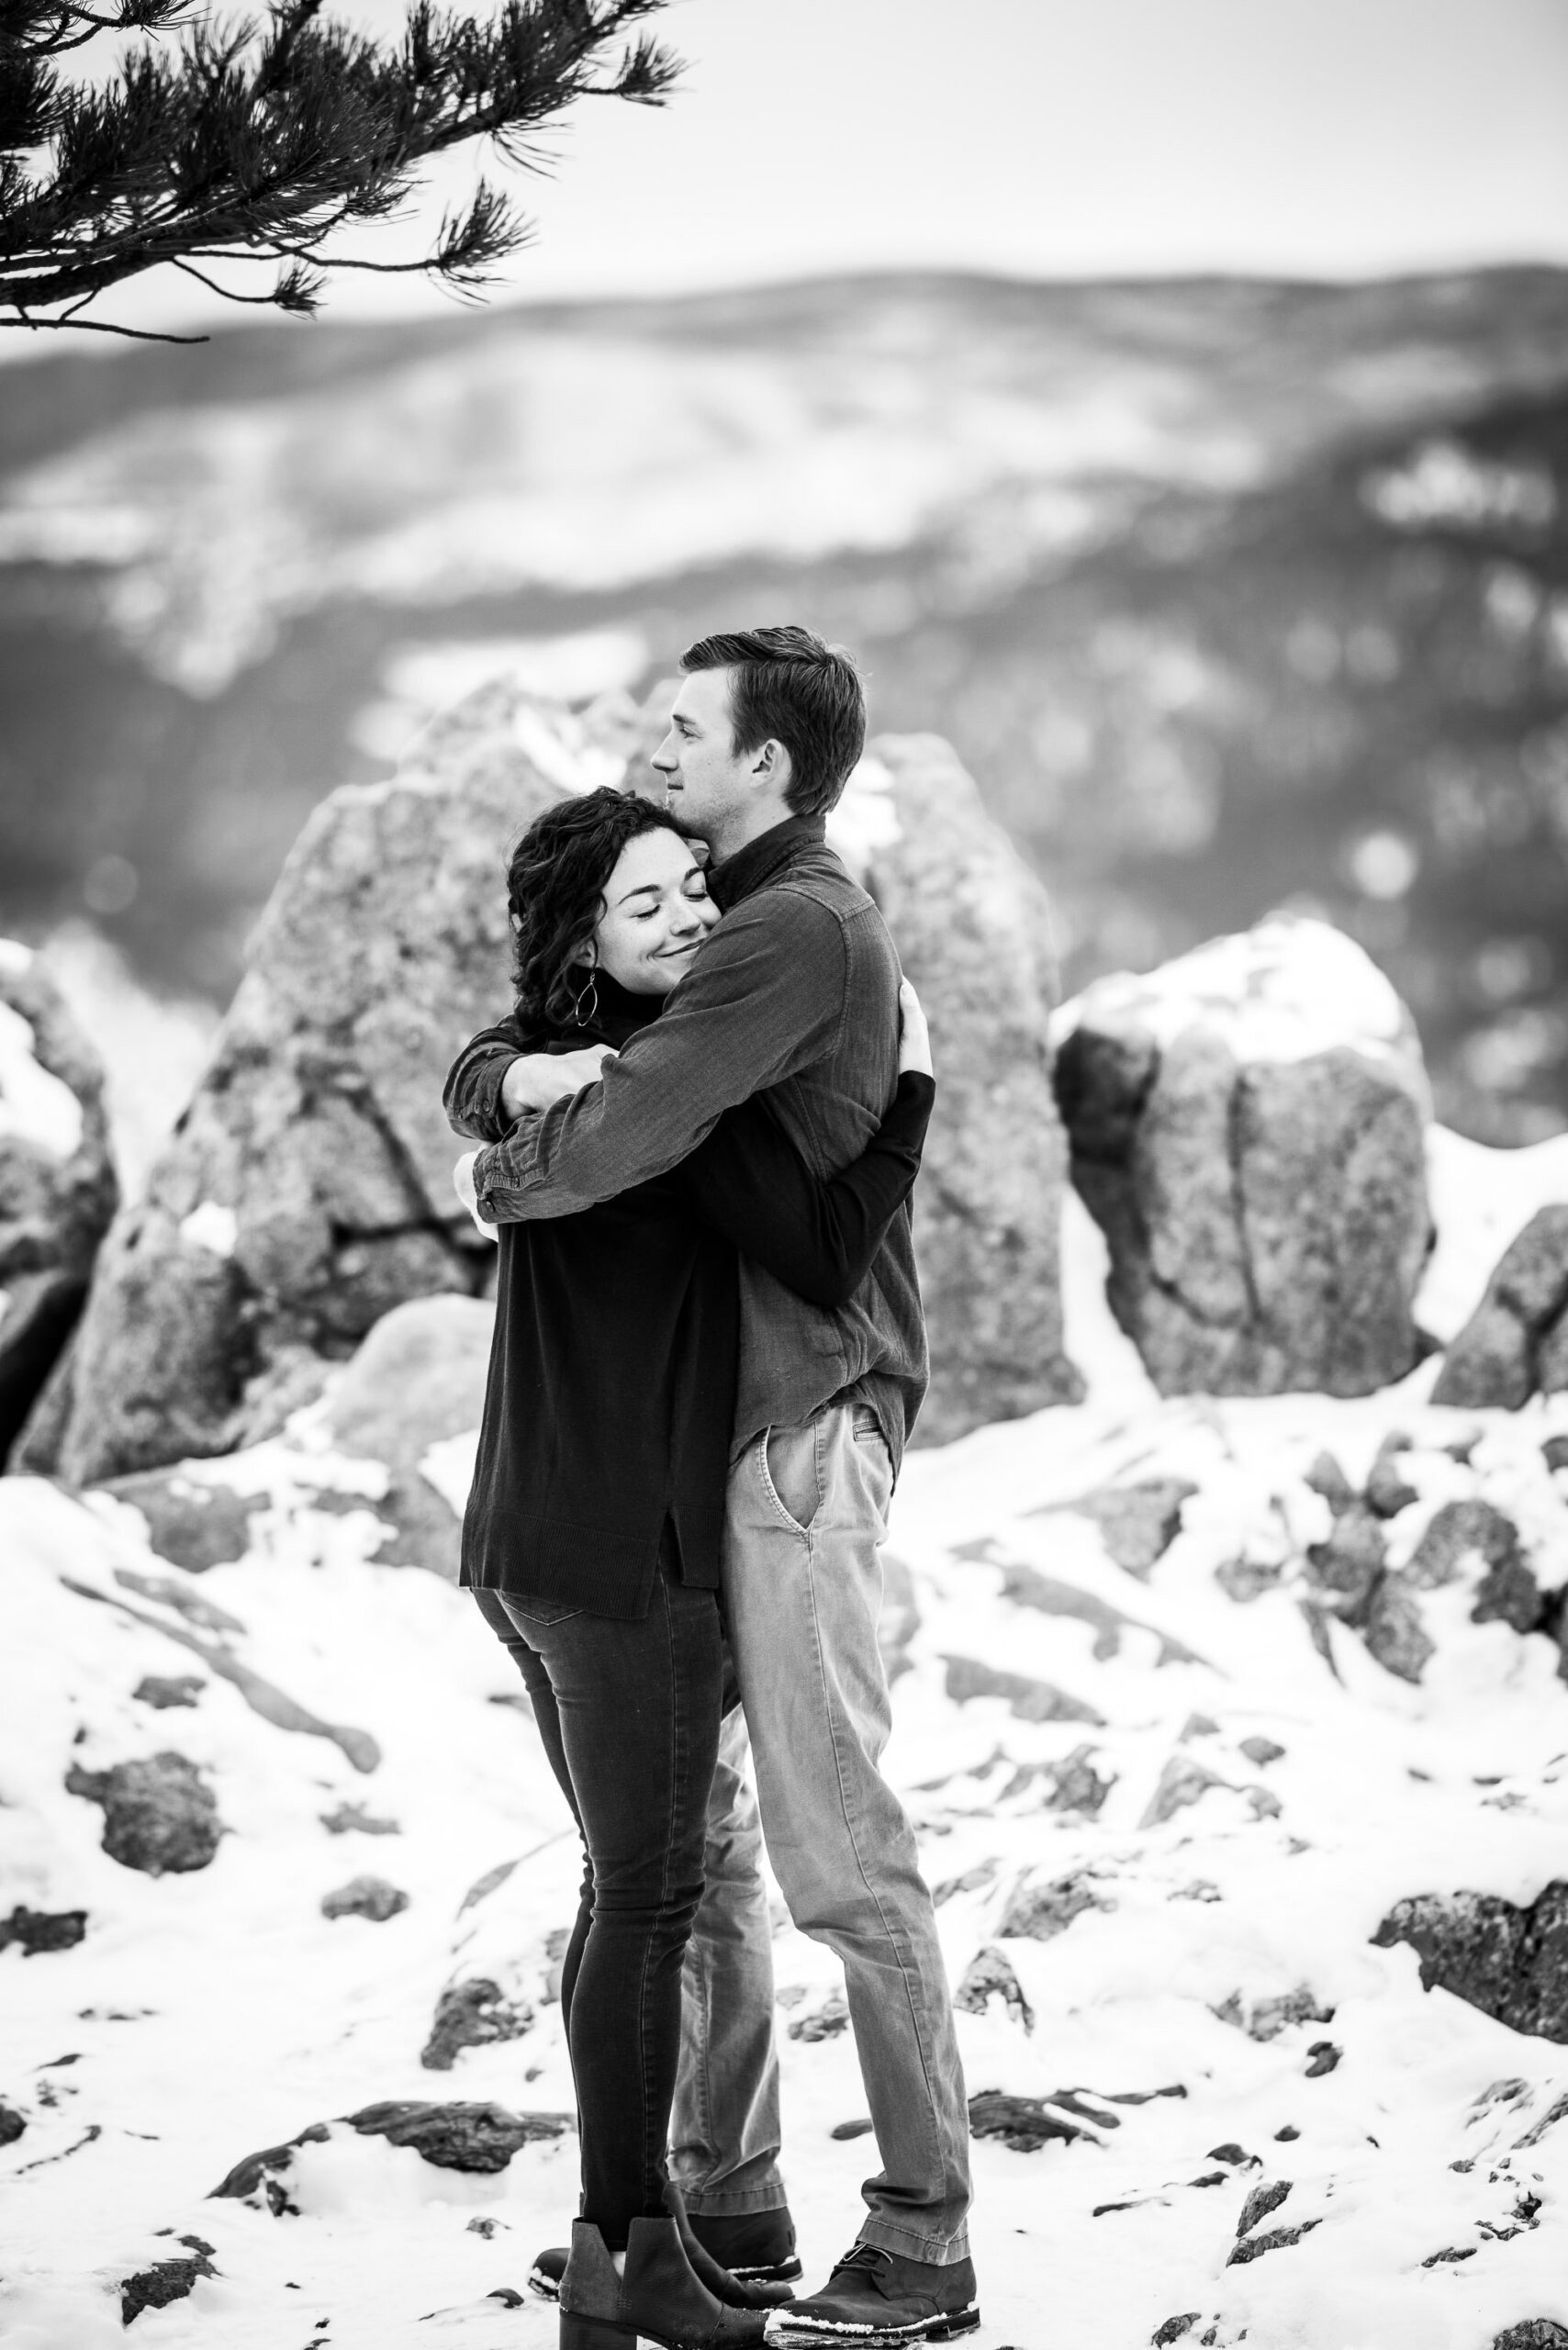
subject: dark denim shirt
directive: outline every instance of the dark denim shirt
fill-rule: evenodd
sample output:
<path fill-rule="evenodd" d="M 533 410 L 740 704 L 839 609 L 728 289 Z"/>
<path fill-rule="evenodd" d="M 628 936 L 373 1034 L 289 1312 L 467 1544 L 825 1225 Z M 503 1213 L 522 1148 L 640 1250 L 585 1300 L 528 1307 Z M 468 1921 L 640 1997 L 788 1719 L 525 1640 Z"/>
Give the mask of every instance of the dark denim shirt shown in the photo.
<path fill-rule="evenodd" d="M 859 1157 L 896 1091 L 900 965 L 880 912 L 828 847 L 822 818 L 790 818 L 711 871 L 709 888 L 724 912 L 657 1020 L 635 1035 L 599 1082 L 509 1126 L 498 1098 L 510 1051 L 477 1041 L 454 1066 L 443 1098 L 456 1131 L 486 1141 L 473 1169 L 481 1214 L 496 1224 L 569 1215 L 666 1172 L 694 1150 L 725 1110 L 766 1088 L 775 1114 L 809 1165 L 831 1176 Z M 893 1218 L 868 1276 L 846 1305 L 829 1309 L 810 1304 L 746 1257 L 741 1259 L 741 1350 L 734 1439 L 737 1450 L 767 1426 L 798 1424 L 832 1398 L 854 1388 L 876 1411 L 896 1468 L 925 1391 L 929 1365 L 907 1203 Z"/>

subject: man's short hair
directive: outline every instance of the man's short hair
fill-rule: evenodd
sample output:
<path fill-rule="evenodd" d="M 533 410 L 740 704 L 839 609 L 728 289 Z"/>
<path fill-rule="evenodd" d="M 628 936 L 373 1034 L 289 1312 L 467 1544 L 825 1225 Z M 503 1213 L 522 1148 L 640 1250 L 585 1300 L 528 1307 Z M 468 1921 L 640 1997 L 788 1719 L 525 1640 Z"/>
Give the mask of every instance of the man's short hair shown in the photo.
<path fill-rule="evenodd" d="M 681 657 L 683 672 L 722 668 L 733 672 L 730 691 L 734 750 L 742 755 L 758 749 L 770 738 L 778 740 L 790 754 L 791 776 L 785 800 L 794 815 L 823 814 L 834 806 L 863 751 L 866 729 L 865 694 L 852 657 L 841 647 L 831 647 L 803 626 L 778 625 L 713 634 L 696 643 Z"/>

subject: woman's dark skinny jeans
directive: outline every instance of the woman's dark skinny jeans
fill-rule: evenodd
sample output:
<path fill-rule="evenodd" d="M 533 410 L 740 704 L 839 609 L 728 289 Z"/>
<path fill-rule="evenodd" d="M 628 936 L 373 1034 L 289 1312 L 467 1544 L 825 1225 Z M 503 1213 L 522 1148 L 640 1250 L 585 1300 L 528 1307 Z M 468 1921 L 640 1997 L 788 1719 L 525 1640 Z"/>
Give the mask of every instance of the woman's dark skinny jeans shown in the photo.
<path fill-rule="evenodd" d="M 520 1666 L 549 1761 L 583 1834 L 587 1858 L 581 1901 L 563 1966 L 561 2000 L 579 2109 L 583 2217 L 598 2225 L 608 2249 L 624 2250 L 633 2218 L 663 2216 L 667 2135 L 679 2053 L 682 1958 L 702 1892 L 707 1805 L 716 1760 L 722 1703 L 722 1635 L 716 1592 L 685 1586 L 660 1565 L 646 1617 L 636 1621 L 602 1617 L 533 1595 L 476 1592 L 480 1609 Z"/>

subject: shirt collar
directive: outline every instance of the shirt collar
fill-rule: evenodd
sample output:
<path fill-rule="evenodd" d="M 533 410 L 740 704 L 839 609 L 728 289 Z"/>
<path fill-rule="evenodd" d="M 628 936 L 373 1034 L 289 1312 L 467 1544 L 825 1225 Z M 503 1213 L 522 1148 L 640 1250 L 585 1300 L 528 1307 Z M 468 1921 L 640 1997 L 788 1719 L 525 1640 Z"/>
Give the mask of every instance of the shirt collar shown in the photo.
<path fill-rule="evenodd" d="M 825 840 L 826 819 L 823 814 L 789 817 L 745 845 L 740 850 L 707 872 L 709 891 L 723 912 L 767 885 L 787 868 L 801 847 Z"/>

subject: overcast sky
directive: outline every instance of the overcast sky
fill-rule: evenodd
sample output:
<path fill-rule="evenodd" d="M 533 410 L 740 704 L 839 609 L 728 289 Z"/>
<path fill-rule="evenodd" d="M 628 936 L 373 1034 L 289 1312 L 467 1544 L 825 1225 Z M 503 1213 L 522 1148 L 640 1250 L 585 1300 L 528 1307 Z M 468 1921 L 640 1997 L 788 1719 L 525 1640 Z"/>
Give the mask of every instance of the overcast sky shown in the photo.
<path fill-rule="evenodd" d="M 662 113 L 604 104 L 581 108 L 559 139 L 556 177 L 522 187 L 542 231 L 536 247 L 510 264 L 500 299 L 698 287 L 870 266 L 973 267 L 1036 276 L 1224 271 L 1340 277 L 1513 260 L 1568 260 L 1568 0 L 676 0 L 661 23 L 690 63 L 682 91 Z M 328 316 L 438 307 L 448 298 L 427 288 L 340 279 Z M 144 281 L 104 313 L 137 323 L 192 319 L 204 297 Z M 389 29 L 401 19 L 400 0 L 360 0 L 351 13 Z M 398 232 L 413 252 L 418 227 Z"/>

